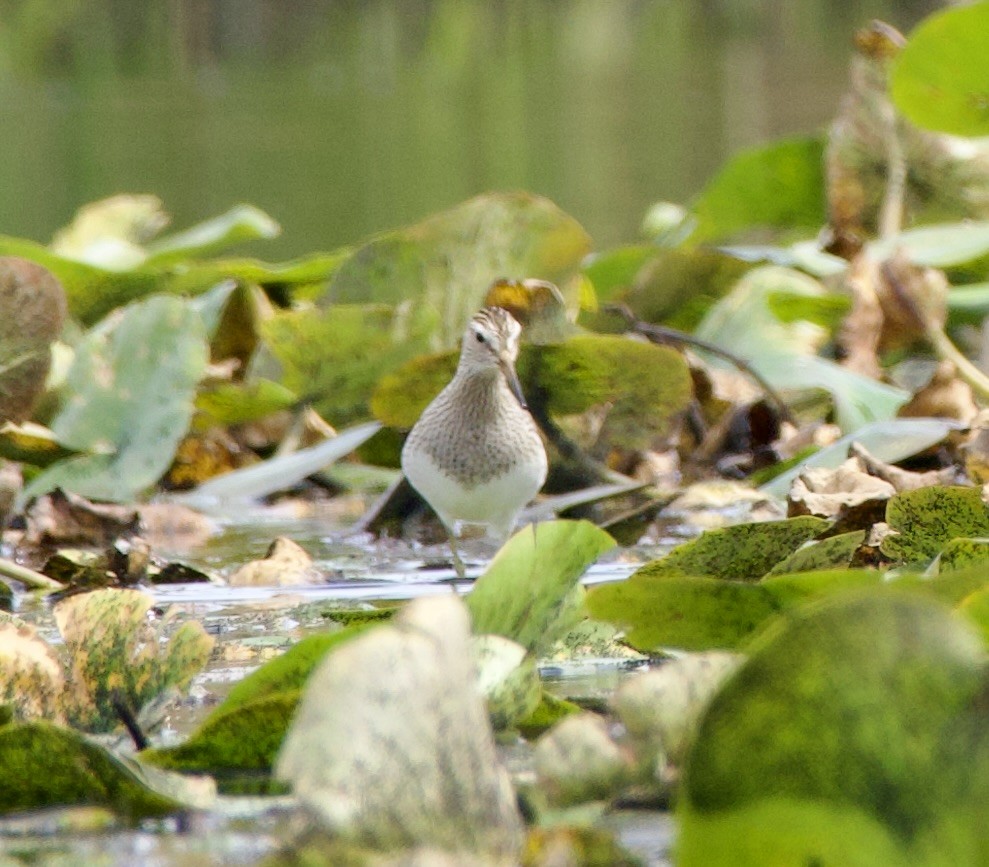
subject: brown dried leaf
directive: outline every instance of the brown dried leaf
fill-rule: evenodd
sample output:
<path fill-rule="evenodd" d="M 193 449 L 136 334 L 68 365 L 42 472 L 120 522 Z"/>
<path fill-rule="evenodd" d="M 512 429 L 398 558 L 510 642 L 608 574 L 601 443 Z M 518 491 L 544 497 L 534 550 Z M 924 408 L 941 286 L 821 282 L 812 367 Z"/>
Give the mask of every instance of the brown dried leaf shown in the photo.
<path fill-rule="evenodd" d="M 312 558 L 300 545 L 285 537 L 278 537 L 272 543 L 263 559 L 246 563 L 228 577 L 227 582 L 232 586 L 292 586 L 319 583 L 323 580 L 318 570 L 314 568 Z"/>
<path fill-rule="evenodd" d="M 868 526 L 883 516 L 886 501 L 897 492 L 891 483 L 865 473 L 856 460 L 849 460 L 836 469 L 814 468 L 802 473 L 794 482 L 788 498 L 788 516 L 811 515 L 833 519 L 841 519 L 843 529 L 850 529 L 849 520 L 854 514 L 856 519 L 850 523 L 859 526 Z"/>
<path fill-rule="evenodd" d="M 937 485 L 955 484 L 956 471 L 952 467 L 924 472 L 909 471 L 884 462 L 873 456 L 859 443 L 853 443 L 849 449 L 850 456 L 855 458 L 862 469 L 869 474 L 892 484 L 897 493 Z"/>
<path fill-rule="evenodd" d="M 898 412 L 899 417 L 936 417 L 957 419 L 963 422 L 971 422 L 978 413 L 971 386 L 959 377 L 954 363 L 946 360 L 940 363 L 928 383 L 915 394 Z"/>
<path fill-rule="evenodd" d="M 138 512 L 130 507 L 94 503 L 78 495 L 57 490 L 35 500 L 25 513 L 27 527 L 24 538 L 25 543 L 32 545 L 81 545 L 97 547 L 105 547 L 121 536 L 135 534 L 138 528 Z"/>

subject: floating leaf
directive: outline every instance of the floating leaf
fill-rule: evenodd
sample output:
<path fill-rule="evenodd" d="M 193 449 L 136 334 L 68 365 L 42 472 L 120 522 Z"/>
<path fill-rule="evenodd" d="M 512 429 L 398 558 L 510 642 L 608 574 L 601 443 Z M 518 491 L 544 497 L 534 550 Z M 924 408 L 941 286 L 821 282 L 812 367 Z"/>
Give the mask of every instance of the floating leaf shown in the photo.
<path fill-rule="evenodd" d="M 710 578 L 652 574 L 640 570 L 626 580 L 593 588 L 587 594 L 586 606 L 592 617 L 606 621 L 626 630 L 625 641 L 636 649 L 645 652 L 655 652 L 672 648 L 687 650 L 731 649 L 744 645 L 753 633 L 780 610 L 780 605 L 768 590 L 759 585 Z"/>
<path fill-rule="evenodd" d="M 784 229 L 799 227 L 817 228 L 825 222 L 823 159 L 823 143 L 819 137 L 784 140 L 735 154 L 708 184 L 694 203 L 693 210 L 698 220 L 694 238 L 704 241 L 723 238 L 757 227 L 774 227 Z"/>
<path fill-rule="evenodd" d="M 212 803 L 215 790 L 211 782 L 187 780 L 142 766 L 137 762 L 118 757 L 74 731 L 39 721 L 30 723 L 0 726 L 0 776 L 5 781 L 0 790 L 0 813 L 78 804 L 104 805 L 131 819 L 163 816 L 193 807 L 204 808 Z"/>
<path fill-rule="evenodd" d="M 946 543 L 933 564 L 936 569 L 938 575 L 963 569 L 989 565 L 989 539 L 955 538 Z"/>
<path fill-rule="evenodd" d="M 678 546 L 666 556 L 645 565 L 635 574 L 648 575 L 654 574 L 704 576 L 740 581 L 755 580 L 768 572 L 802 545 L 821 533 L 828 527 L 828 521 L 808 515 L 779 521 L 747 523 L 706 531 L 696 539 Z"/>
<path fill-rule="evenodd" d="M 897 107 L 908 118 L 921 127 L 964 136 L 989 136 L 989 64 L 986 60 L 989 49 L 989 6 L 983 2 L 940 11 L 927 17 L 915 30 L 893 65 L 892 95 Z"/>
<path fill-rule="evenodd" d="M 989 536 L 989 507 L 982 498 L 981 488 L 954 486 L 932 486 L 902 493 L 890 499 L 887 505 L 886 521 L 896 533 L 885 537 L 880 548 L 891 559 L 909 564 L 924 563 L 933 559 L 949 541 L 957 537 L 974 537 Z"/>
<path fill-rule="evenodd" d="M 547 648 L 575 622 L 579 605 L 574 593 L 579 591 L 579 580 L 587 569 L 600 555 L 614 546 L 614 539 L 589 522 L 559 520 L 530 525 L 515 533 L 497 553 L 466 599 L 475 634 L 496 634 L 510 639 L 536 654 Z"/>
<path fill-rule="evenodd" d="M 183 689 L 206 663 L 214 641 L 197 622 L 186 622 L 175 630 L 166 645 L 161 640 L 162 623 L 156 626 L 148 621 L 148 612 L 155 600 L 140 591 L 125 589 L 105 589 L 68 597 L 55 607 L 56 620 L 72 663 L 67 684 L 66 713 L 70 720 L 91 730 L 110 730 L 119 720 L 113 705 L 118 696 L 136 713 L 147 703 L 170 687 Z"/>
<path fill-rule="evenodd" d="M 865 530 L 840 534 L 824 539 L 807 543 L 779 562 L 770 570 L 770 574 L 795 573 L 848 567 L 854 554 L 865 539 Z"/>
<path fill-rule="evenodd" d="M 563 415 L 583 412 L 595 406 L 610 405 L 597 440 L 608 448 L 613 447 L 633 449 L 648 448 L 656 438 L 667 434 L 674 419 L 687 408 L 694 393 L 688 366 L 682 354 L 675 349 L 608 335 L 579 335 L 559 344 L 528 348 L 520 357 L 518 366 L 526 394 L 545 394 L 547 408 L 551 413 Z"/>
<path fill-rule="evenodd" d="M 972 630 L 947 610 L 928 601 L 895 594 L 867 594 L 798 610 L 789 620 L 766 633 L 750 657 L 711 701 L 689 757 L 680 800 L 681 831 L 678 841 L 679 865 L 841 864 L 846 865 L 960 863 L 928 852 L 924 858 L 911 858 L 911 844 L 928 845 L 938 839 L 957 855 L 949 840 L 965 839 L 953 825 L 956 805 L 964 803 L 974 770 L 952 753 L 953 744 L 946 741 L 947 728 L 979 691 L 984 679 L 984 647 Z"/>
<path fill-rule="evenodd" d="M 60 335 L 66 312 L 65 294 L 52 273 L 37 264 L 16 257 L 2 257 L 0 261 L 0 423 L 23 421 L 29 416 L 36 400 L 43 390 L 50 363 L 51 345 Z"/>
<path fill-rule="evenodd" d="M 590 240 L 581 226 L 546 199 L 526 193 L 493 193 L 479 196 L 413 226 L 382 234 L 354 252 L 334 275 L 323 299 L 324 304 L 382 303 L 396 306 L 404 302 L 413 304 L 413 315 L 431 330 L 432 340 L 419 351 L 449 349 L 458 345 L 467 322 L 478 309 L 489 286 L 496 280 L 535 278 L 549 281 L 559 286 L 570 314 L 575 316 L 580 302 L 580 285 L 573 279 L 584 256 L 590 251 Z"/>
<path fill-rule="evenodd" d="M 284 368 L 282 383 L 295 393 L 309 395 L 315 409 L 336 424 L 366 417 L 368 396 L 379 377 L 411 358 L 423 344 L 423 336 L 405 314 L 385 305 L 340 304 L 320 311 L 306 309 L 283 311 L 262 323 L 261 332 L 271 352 Z"/>
<path fill-rule="evenodd" d="M 32 480 L 21 496 L 24 500 L 58 488 L 86 496 L 115 502 L 131 500 L 164 475 L 192 416 L 194 394 L 207 362 L 205 335 L 200 317 L 182 299 L 156 296 L 119 312 L 91 331 L 79 346 L 65 385 L 70 395 L 50 426 L 62 444 L 86 454 L 57 463 Z"/>
<path fill-rule="evenodd" d="M 196 409 L 208 416 L 214 423 L 225 426 L 260 420 L 278 411 L 289 409 L 298 402 L 298 396 L 283 385 L 266 379 L 257 379 L 247 383 L 220 383 L 199 391 L 196 400 Z"/>
<path fill-rule="evenodd" d="M 498 763 L 484 705 L 476 691 L 469 641 L 469 618 L 460 600 L 453 595 L 414 600 L 391 621 L 344 645 L 324 661 L 311 678 L 278 760 L 277 776 L 291 782 L 296 795 L 327 830 L 343 839 L 390 852 L 425 846 L 458 855 L 462 864 L 487 857 L 516 861 L 522 844 L 522 826 L 511 784 Z"/>

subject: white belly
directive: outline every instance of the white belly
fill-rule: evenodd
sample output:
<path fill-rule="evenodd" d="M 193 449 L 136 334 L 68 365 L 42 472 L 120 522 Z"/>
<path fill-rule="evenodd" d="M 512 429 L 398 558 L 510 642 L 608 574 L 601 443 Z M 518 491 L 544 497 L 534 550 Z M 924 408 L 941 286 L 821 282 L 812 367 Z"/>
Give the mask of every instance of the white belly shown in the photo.
<path fill-rule="evenodd" d="M 449 529 L 456 530 L 459 523 L 488 525 L 494 535 L 507 536 L 511 531 L 518 513 L 538 492 L 545 480 L 547 469 L 545 453 L 541 450 L 530 458 L 516 463 L 505 473 L 493 479 L 468 487 L 442 473 L 434 461 L 426 452 L 418 450 L 403 457 L 403 468 L 410 483 L 426 500 Z"/>

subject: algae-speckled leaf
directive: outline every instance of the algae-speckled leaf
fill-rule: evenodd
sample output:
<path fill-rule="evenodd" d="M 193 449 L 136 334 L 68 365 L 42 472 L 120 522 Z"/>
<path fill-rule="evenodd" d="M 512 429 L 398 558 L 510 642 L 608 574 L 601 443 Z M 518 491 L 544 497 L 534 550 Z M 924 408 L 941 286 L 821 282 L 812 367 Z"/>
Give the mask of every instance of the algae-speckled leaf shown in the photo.
<path fill-rule="evenodd" d="M 625 640 L 636 649 L 645 652 L 675 648 L 686 650 L 732 649 L 743 645 L 764 624 L 779 612 L 781 606 L 766 589 L 759 585 L 701 577 L 686 577 L 647 573 L 642 569 L 625 581 L 598 586 L 588 591 L 586 605 L 592 617 L 612 623 L 626 630 Z"/>
<path fill-rule="evenodd" d="M 897 533 L 886 536 L 881 545 L 882 552 L 895 561 L 907 564 L 925 563 L 937 556 L 948 542 L 959 537 L 978 537 L 989 536 L 989 507 L 983 499 L 981 488 L 956 486 L 933 486 L 898 494 L 889 500 L 886 511 L 886 523 Z"/>
<path fill-rule="evenodd" d="M 0 777 L 5 782 L 0 789 L 0 812 L 6 813 L 14 811 L 81 804 L 103 805 L 130 819 L 162 816 L 192 807 L 207 808 L 216 793 L 211 781 L 195 781 L 143 767 L 139 763 L 119 757 L 74 731 L 39 721 L 0 727 Z"/>
<path fill-rule="evenodd" d="M 609 535 L 589 522 L 559 520 L 530 525 L 515 533 L 499 551 L 466 599 L 475 634 L 496 634 L 510 639 L 536 653 L 547 648 L 576 621 L 580 604 L 579 580 L 592 562 L 616 544 Z"/>
<path fill-rule="evenodd" d="M 476 659 L 478 688 L 487 703 L 489 719 L 495 731 L 501 731 L 512 728 L 518 721 L 526 718 L 533 713 L 540 703 L 542 693 L 539 676 L 533 656 L 528 655 L 524 647 L 502 636 L 491 634 L 474 636 L 471 645 Z"/>
<path fill-rule="evenodd" d="M 214 642 L 198 622 L 190 621 L 177 626 L 166 644 L 162 637 L 168 620 L 152 623 L 148 618 L 148 612 L 154 603 L 152 597 L 137 590 L 113 588 L 67 597 L 56 606 L 55 618 L 70 658 L 70 666 L 65 699 L 65 713 L 70 720 L 91 730 L 110 730 L 118 723 L 114 702 L 119 695 L 134 713 L 169 687 L 184 688 L 206 663 Z"/>
<path fill-rule="evenodd" d="M 34 479 L 22 497 L 36 496 L 59 487 L 85 496 L 112 501 L 130 501 L 160 478 L 168 467 L 193 415 L 195 391 L 207 363 L 206 335 L 201 318 L 184 299 L 157 295 L 115 313 L 89 332 L 79 346 L 66 380 L 67 399 L 50 425 L 61 443 L 87 454 L 55 464 Z"/>
<path fill-rule="evenodd" d="M 930 129 L 965 136 L 989 136 L 989 3 L 978 2 L 941 11 L 926 18 L 911 35 L 908 43 L 895 60 L 892 78 L 892 95 L 898 109 L 917 125 Z"/>
<path fill-rule="evenodd" d="M 779 521 L 747 523 L 706 531 L 696 539 L 680 545 L 664 557 L 643 566 L 637 574 L 705 576 L 740 581 L 754 581 L 769 572 L 775 565 L 788 557 L 802 545 L 822 533 L 829 526 L 826 520 L 810 516 L 802 516 Z"/>
<path fill-rule="evenodd" d="M 946 543 L 937 557 L 934 564 L 938 575 L 943 575 L 948 573 L 980 566 L 989 566 L 989 538 L 959 538 L 952 539 Z"/>
<path fill-rule="evenodd" d="M 957 807 L 983 813 L 988 806 L 985 784 L 971 785 L 980 772 L 969 767 L 950 728 L 982 690 L 985 677 L 984 646 L 967 622 L 936 602 L 895 593 L 858 593 L 830 603 L 801 608 L 761 636 L 750 657 L 715 696 L 705 714 L 687 762 L 680 803 L 681 833 L 678 843 L 678 864 L 744 867 L 769 864 L 916 865 L 979 864 L 978 855 L 957 845 L 973 838 L 967 814 L 958 822 Z"/>
<path fill-rule="evenodd" d="M 852 556 L 865 539 L 865 530 L 860 530 L 841 534 L 805 544 L 798 548 L 791 554 L 779 562 L 770 570 L 770 574 L 780 574 L 835 569 L 849 566 Z"/>

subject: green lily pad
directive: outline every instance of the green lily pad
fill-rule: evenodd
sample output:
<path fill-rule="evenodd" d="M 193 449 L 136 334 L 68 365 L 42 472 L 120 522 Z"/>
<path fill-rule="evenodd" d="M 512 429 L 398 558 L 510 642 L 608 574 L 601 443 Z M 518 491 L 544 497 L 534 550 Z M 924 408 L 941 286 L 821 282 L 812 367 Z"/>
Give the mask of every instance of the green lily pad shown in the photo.
<path fill-rule="evenodd" d="M 648 573 L 644 567 L 625 581 L 602 585 L 589 590 L 585 605 L 593 617 L 606 621 L 626 630 L 625 641 L 636 649 L 645 652 L 655 652 L 672 648 L 687 650 L 730 649 L 744 645 L 761 626 L 779 612 L 781 606 L 762 585 L 707 578 Z"/>
<path fill-rule="evenodd" d="M 306 309 L 283 311 L 262 323 L 261 330 L 266 344 L 283 369 L 282 384 L 294 393 L 308 395 L 317 412 L 336 423 L 343 423 L 367 416 L 367 401 L 377 380 L 387 371 L 391 371 L 414 355 L 423 346 L 424 335 L 396 309 L 383 305 L 340 304 L 320 311 Z"/>
<path fill-rule="evenodd" d="M 783 140 L 745 151 L 732 157 L 708 184 L 694 203 L 693 210 L 698 222 L 694 237 L 699 240 L 723 239 L 742 231 L 760 227 L 787 229 L 802 227 L 817 229 L 825 220 L 823 161 L 823 141 L 818 137 Z"/>
<path fill-rule="evenodd" d="M 498 552 L 465 600 L 472 619 L 474 634 L 494 634 L 508 638 L 536 654 L 546 649 L 578 619 L 582 591 L 579 582 L 585 571 L 600 555 L 614 546 L 615 542 L 606 532 L 585 521 L 557 520 L 530 525 L 515 533 Z"/>
<path fill-rule="evenodd" d="M 936 557 L 945 545 L 957 537 L 976 537 L 989 536 L 989 506 L 983 501 L 980 488 L 956 486 L 933 486 L 898 494 L 889 500 L 886 510 L 886 521 L 897 534 L 886 536 L 881 545 L 882 552 L 893 560 L 906 564 L 926 563 Z"/>
<path fill-rule="evenodd" d="M 54 464 L 34 478 L 21 495 L 23 500 L 60 488 L 95 499 L 129 502 L 159 479 L 167 469 L 191 419 L 196 387 L 206 368 L 207 357 L 205 333 L 201 319 L 185 300 L 157 295 L 114 314 L 87 334 L 67 375 L 66 388 L 69 396 L 50 425 L 61 444 L 85 453 Z"/>
<path fill-rule="evenodd" d="M 272 217 L 252 205 L 241 204 L 235 206 L 223 214 L 176 233 L 162 237 L 146 245 L 147 265 L 160 265 L 215 252 L 235 244 L 256 240 L 276 238 L 282 229 Z"/>
<path fill-rule="evenodd" d="M 646 564 L 635 575 L 654 575 L 706 576 L 738 581 L 754 581 L 769 572 L 774 566 L 787 558 L 802 545 L 823 532 L 829 525 L 826 520 L 810 516 L 803 516 L 779 521 L 745 523 L 707 531 L 696 539 L 678 546 L 664 557 Z"/>
<path fill-rule="evenodd" d="M 519 359 L 519 374 L 527 394 L 545 394 L 547 410 L 556 415 L 576 414 L 606 403 L 611 405 L 597 439 L 609 447 L 636 449 L 647 448 L 656 438 L 667 434 L 674 419 L 687 408 L 694 393 L 690 373 L 682 353 L 675 349 L 609 335 L 579 335 L 559 344 L 528 348 Z"/>
<path fill-rule="evenodd" d="M 804 544 L 787 557 L 777 563 L 770 571 L 769 575 L 824 570 L 848 567 L 852 557 L 865 539 L 865 530 L 841 534 Z"/>
<path fill-rule="evenodd" d="M 410 304 L 413 318 L 429 328 L 430 342 L 419 346 L 419 352 L 454 348 L 459 344 L 465 324 L 481 305 L 488 288 L 495 280 L 534 278 L 550 281 L 559 287 L 570 315 L 575 316 L 581 302 L 581 285 L 574 279 L 582 259 L 590 251 L 590 240 L 583 228 L 549 200 L 526 193 L 491 193 L 477 197 L 415 225 L 380 235 L 354 252 L 335 273 L 321 301 L 323 305 L 371 303 L 395 306 Z"/>
<path fill-rule="evenodd" d="M 952 750 L 942 742 L 950 726 L 979 693 L 985 676 L 984 647 L 972 628 L 944 607 L 926 600 L 890 593 L 858 594 L 826 604 L 802 608 L 766 632 L 743 665 L 713 699 L 703 719 L 687 763 L 680 804 L 681 832 L 678 842 L 678 863 L 685 865 L 844 864 L 949 864 L 944 858 L 912 859 L 910 844 L 950 824 L 954 803 L 961 803 L 971 769 L 945 762 Z"/>
<path fill-rule="evenodd" d="M 771 573 L 759 582 L 781 606 L 788 607 L 850 590 L 882 586 L 885 577 L 879 570 L 836 568 L 790 573 Z"/>
<path fill-rule="evenodd" d="M 986 59 L 989 42 L 985 37 L 989 30 L 989 8 L 983 2 L 943 10 L 926 18 L 911 35 L 909 41 L 894 62 L 891 86 L 892 96 L 898 109 L 917 126 L 963 136 L 989 136 L 989 63 Z"/>
<path fill-rule="evenodd" d="M 0 789 L 0 812 L 82 804 L 103 805 L 130 819 L 165 816 L 194 806 L 203 807 L 211 801 L 214 790 L 211 783 L 202 781 L 198 784 L 142 766 L 137 762 L 119 757 L 74 731 L 41 721 L 0 727 L 0 773 L 5 783 Z"/>
<path fill-rule="evenodd" d="M 939 575 L 950 572 L 989 564 L 989 538 L 953 538 L 943 547 L 934 564 Z"/>

